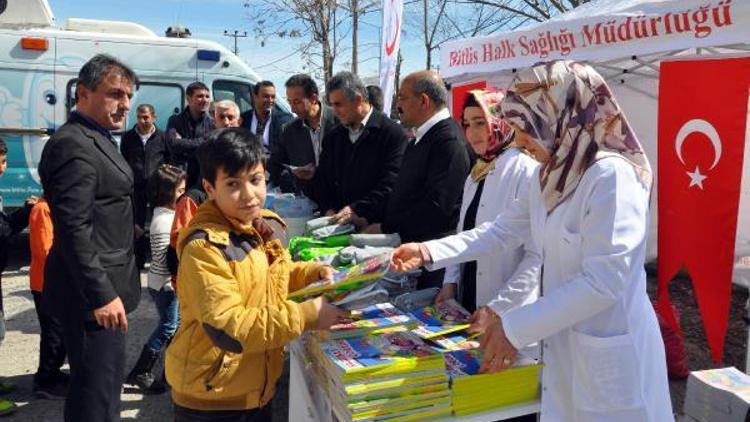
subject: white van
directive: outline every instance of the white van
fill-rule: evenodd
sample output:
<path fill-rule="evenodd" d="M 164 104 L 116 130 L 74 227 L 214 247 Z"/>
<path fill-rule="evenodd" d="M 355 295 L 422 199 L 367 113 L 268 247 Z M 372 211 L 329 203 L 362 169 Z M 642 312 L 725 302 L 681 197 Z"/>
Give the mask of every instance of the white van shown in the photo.
<path fill-rule="evenodd" d="M 261 79 L 246 63 L 217 43 L 197 39 L 163 37 L 136 23 L 79 19 L 69 19 L 63 28 L 57 28 L 47 0 L 0 0 L 0 135 L 8 145 L 8 170 L 0 179 L 0 193 L 6 207 L 20 206 L 29 195 L 41 195 L 41 189 L 37 168 L 43 146 L 47 138 L 66 121 L 73 106 L 76 79 L 81 66 L 95 54 L 104 53 L 114 56 L 132 68 L 140 79 L 140 88 L 134 96 L 126 128 L 130 129 L 135 123 L 135 109 L 138 104 L 149 103 L 156 108 L 158 128 L 165 129 L 168 118 L 182 110 L 185 104 L 185 89 L 192 81 L 201 81 L 211 88 L 215 100 L 231 99 L 237 102 L 243 112 L 251 106 L 251 87 Z M 289 106 L 280 99 L 276 106 L 289 113 Z"/>

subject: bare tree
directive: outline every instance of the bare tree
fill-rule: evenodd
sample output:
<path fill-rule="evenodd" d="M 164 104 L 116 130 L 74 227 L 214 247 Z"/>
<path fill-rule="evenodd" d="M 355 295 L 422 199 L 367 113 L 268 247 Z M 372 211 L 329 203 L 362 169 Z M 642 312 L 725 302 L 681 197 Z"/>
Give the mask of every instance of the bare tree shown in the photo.
<path fill-rule="evenodd" d="M 340 40 L 338 36 L 339 27 L 342 22 L 341 13 L 337 13 L 339 5 L 335 0 L 245 0 L 244 5 L 249 11 L 249 17 L 253 31 L 261 40 L 262 45 L 271 38 L 288 39 L 299 38 L 304 40 L 297 50 L 308 62 L 312 68 L 323 68 L 323 75 L 318 75 L 327 80 L 331 78 Z"/>
<path fill-rule="evenodd" d="M 349 13 L 351 17 L 351 33 L 352 39 L 351 46 L 352 50 L 351 69 L 351 73 L 358 74 L 359 54 L 359 28 L 360 18 L 362 17 L 367 13 L 374 11 L 380 4 L 380 0 L 348 0 L 348 2 L 338 5 Z"/>
<path fill-rule="evenodd" d="M 466 4 L 477 4 L 498 9 L 520 18 L 541 22 L 545 21 L 558 14 L 563 13 L 592 0 L 459 0 L 459 2 Z"/>
<path fill-rule="evenodd" d="M 425 69 L 432 69 L 432 54 L 444 43 L 454 39 L 471 37 L 496 31 L 509 25 L 516 21 L 517 17 L 503 10 L 477 3 L 469 4 L 469 0 L 419 0 L 412 3 L 405 3 L 412 6 L 408 8 L 407 18 L 410 22 L 409 28 L 421 28 L 418 34 L 410 32 L 404 35 L 418 36 L 424 45 L 426 56 Z"/>

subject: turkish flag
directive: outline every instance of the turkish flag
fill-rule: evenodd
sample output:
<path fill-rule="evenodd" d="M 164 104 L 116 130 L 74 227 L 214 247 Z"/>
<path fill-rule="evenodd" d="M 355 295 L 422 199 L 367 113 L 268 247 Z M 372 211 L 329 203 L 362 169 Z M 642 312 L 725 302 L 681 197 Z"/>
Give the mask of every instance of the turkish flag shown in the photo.
<path fill-rule="evenodd" d="M 468 93 L 473 90 L 481 89 L 485 89 L 487 85 L 486 81 L 477 81 L 459 85 L 453 85 L 451 88 L 451 93 L 452 101 L 451 106 L 453 118 L 461 124 L 463 120 L 463 116 L 462 114 L 464 105 L 466 101 Z"/>
<path fill-rule="evenodd" d="M 660 66 L 658 128 L 658 311 L 679 332 L 679 325 L 672 311 L 668 293 L 668 283 L 684 266 L 690 274 L 714 362 L 722 361 L 724 340 L 728 323 L 731 294 L 731 284 L 748 110 L 748 96 L 750 85 L 750 58 L 745 58 L 716 59 L 662 62 Z"/>

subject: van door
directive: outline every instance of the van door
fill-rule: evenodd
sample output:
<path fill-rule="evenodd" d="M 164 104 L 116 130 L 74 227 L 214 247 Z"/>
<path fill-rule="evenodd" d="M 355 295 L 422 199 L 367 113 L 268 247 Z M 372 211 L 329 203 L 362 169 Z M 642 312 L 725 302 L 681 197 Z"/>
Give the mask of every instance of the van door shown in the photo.
<path fill-rule="evenodd" d="M 56 119 L 55 107 L 58 102 L 54 79 L 55 54 L 55 38 L 47 36 L 35 35 L 34 49 L 23 47 L 22 40 L 25 36 L 32 38 L 22 31 L 0 31 L 0 43 L 3 47 L 0 51 L 0 135 L 6 142 L 8 149 L 8 169 L 0 180 L 0 194 L 3 198 L 4 206 L 13 207 L 21 206 L 30 195 L 40 195 L 42 191 L 37 170 L 41 152 L 50 132 L 59 125 Z"/>

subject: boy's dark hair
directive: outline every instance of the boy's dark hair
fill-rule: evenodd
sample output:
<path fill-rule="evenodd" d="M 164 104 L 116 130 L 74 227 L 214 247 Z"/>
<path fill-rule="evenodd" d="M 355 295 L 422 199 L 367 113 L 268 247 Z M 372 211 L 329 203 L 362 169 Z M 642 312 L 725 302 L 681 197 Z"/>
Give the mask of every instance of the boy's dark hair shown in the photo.
<path fill-rule="evenodd" d="M 275 85 L 270 81 L 266 80 L 262 80 L 254 85 L 252 89 L 253 94 L 257 96 L 261 87 L 275 87 Z"/>
<path fill-rule="evenodd" d="M 188 85 L 186 89 L 186 93 L 189 97 L 193 95 L 196 91 L 202 90 L 209 91 L 210 93 L 208 86 L 204 84 L 205 83 L 199 81 L 195 81 Z"/>
<path fill-rule="evenodd" d="M 310 99 L 314 95 L 319 95 L 319 90 L 317 85 L 315 81 L 307 74 L 295 74 L 286 81 L 285 86 L 286 88 L 295 87 L 302 87 L 303 89 L 304 97 Z"/>
<path fill-rule="evenodd" d="M 0 138 L 0 156 L 3 155 L 7 155 L 8 151 L 6 142 L 5 141 L 3 138 Z"/>
<path fill-rule="evenodd" d="M 167 164 L 161 164 L 158 168 L 150 177 L 148 181 L 148 198 L 149 204 L 153 207 L 166 207 L 172 204 L 174 200 L 174 194 L 177 187 L 182 181 L 186 180 L 186 173 L 178 167 Z"/>
<path fill-rule="evenodd" d="M 228 175 L 235 175 L 241 171 L 251 168 L 259 164 L 264 164 L 264 152 L 261 140 L 246 129 L 242 128 L 226 128 L 212 132 L 207 141 L 200 146 L 197 152 L 202 177 L 212 185 L 215 184 L 218 171 L 221 167 Z"/>

